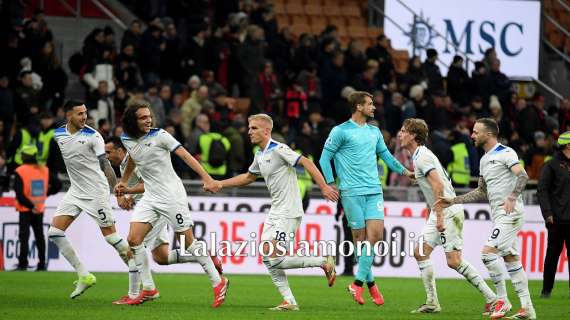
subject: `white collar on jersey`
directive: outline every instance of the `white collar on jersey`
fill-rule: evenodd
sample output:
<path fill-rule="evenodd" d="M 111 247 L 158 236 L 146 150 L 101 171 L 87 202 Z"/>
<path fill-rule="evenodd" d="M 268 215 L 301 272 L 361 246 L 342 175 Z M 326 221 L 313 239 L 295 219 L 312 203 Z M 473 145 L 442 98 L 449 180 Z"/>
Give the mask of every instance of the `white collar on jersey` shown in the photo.
<path fill-rule="evenodd" d="M 120 166 L 126 165 L 127 162 L 129 158 L 128 152 L 122 160 L 120 164 Z"/>
<path fill-rule="evenodd" d="M 413 160 L 417 159 L 417 157 L 419 153 L 421 148 L 426 146 L 420 145 L 419 144 L 415 151 L 413 155 L 412 154 L 412 158 Z"/>

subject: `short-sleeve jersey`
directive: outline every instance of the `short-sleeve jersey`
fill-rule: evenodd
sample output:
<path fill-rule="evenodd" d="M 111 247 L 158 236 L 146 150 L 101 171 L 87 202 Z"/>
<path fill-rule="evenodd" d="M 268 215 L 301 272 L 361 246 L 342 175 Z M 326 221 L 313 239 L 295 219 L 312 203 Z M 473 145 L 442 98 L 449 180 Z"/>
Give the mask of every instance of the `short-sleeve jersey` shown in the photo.
<path fill-rule="evenodd" d="M 427 205 L 431 210 L 436 200 L 433 193 L 433 190 L 427 178 L 429 173 L 434 169 L 443 182 L 443 197 L 452 198 L 456 196 L 455 192 L 448 174 L 446 172 L 437 158 L 430 149 L 424 146 L 419 146 L 414 153 L 412 157 L 415 177 L 420 188 L 425 198 Z M 443 210 L 446 217 L 463 210 L 463 205 L 457 204 Z M 435 218 L 435 212 L 431 211 L 430 218 Z"/>
<path fill-rule="evenodd" d="M 68 192 L 75 197 L 82 199 L 92 199 L 96 196 L 108 196 L 110 193 L 109 185 L 104 173 L 101 169 L 98 158 L 100 156 L 105 155 L 104 140 L 98 132 L 89 126 L 85 126 L 78 131 L 72 134 L 67 130 L 67 126 L 58 127 L 54 132 L 54 138 L 58 145 L 65 163 L 71 184 Z"/>
<path fill-rule="evenodd" d="M 505 146 L 501 144 L 497 144 L 480 159 L 480 173 L 486 184 L 487 192 L 487 196 L 493 213 L 496 213 L 503 209 L 503 202 L 513 191 L 517 180 L 516 175 L 510 170 L 513 166 L 519 163 L 519 158 L 515 151 L 509 147 Z M 516 200 L 515 212 L 522 214 L 523 206 L 522 194 Z"/>
<path fill-rule="evenodd" d="M 303 215 L 303 211 L 302 202 L 299 189 L 295 167 L 302 156 L 295 152 L 286 145 L 272 140 L 270 140 L 265 149 L 257 151 L 253 161 L 249 168 L 249 172 L 255 175 L 263 176 L 271 197 L 271 208 L 268 215 L 274 218 L 295 218 Z"/>
<path fill-rule="evenodd" d="M 132 187 L 138 184 L 142 179 L 139 172 L 139 168 L 137 167 L 136 166 L 128 182 L 128 187 Z M 120 170 L 121 175 L 124 175 L 124 173 L 126 169 L 129 157 L 128 153 L 122 161 L 119 168 Z M 135 202 L 135 203 L 139 201 L 142 197 L 144 193 L 139 193 L 141 194 L 133 194 L 131 195 Z"/>
<path fill-rule="evenodd" d="M 129 137 L 125 134 L 121 135 L 121 139 L 130 156 L 135 163 L 141 177 L 145 184 L 145 191 L 143 197 L 147 200 L 155 201 L 159 203 L 172 203 L 173 199 L 177 199 L 180 197 L 186 197 L 185 189 L 181 180 L 173 169 L 170 153 L 182 145 L 170 134 L 162 129 L 152 128 L 147 134 L 137 139 Z"/>
<path fill-rule="evenodd" d="M 334 165 L 336 173 L 340 181 L 339 185 L 342 195 L 349 196 L 382 193 L 377 167 L 377 154 L 381 157 L 391 169 L 399 173 L 403 173 L 403 167 L 390 153 L 378 128 L 367 124 L 359 125 L 351 119 L 343 123 L 334 127 L 329 136 L 324 146 L 325 149 L 333 154 Z M 327 181 L 328 184 L 333 181 Z"/>

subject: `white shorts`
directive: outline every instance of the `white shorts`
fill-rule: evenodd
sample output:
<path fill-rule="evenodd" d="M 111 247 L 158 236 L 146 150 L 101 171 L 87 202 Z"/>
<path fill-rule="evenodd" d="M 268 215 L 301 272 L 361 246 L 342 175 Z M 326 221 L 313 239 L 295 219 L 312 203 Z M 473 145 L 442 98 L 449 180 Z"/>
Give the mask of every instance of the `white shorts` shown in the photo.
<path fill-rule="evenodd" d="M 146 247 L 150 249 L 151 251 L 155 249 L 164 244 L 168 244 L 170 242 L 167 227 L 167 222 L 164 218 L 160 218 L 157 223 L 153 225 L 152 229 L 148 232 L 143 241 Z"/>
<path fill-rule="evenodd" d="M 522 215 L 515 213 L 513 216 L 504 214 L 504 211 L 503 214 L 497 215 L 493 223 L 493 228 L 486 244 L 486 246 L 492 247 L 497 249 L 500 256 L 514 255 L 518 255 L 518 233 L 521 229 L 524 223 L 524 219 Z"/>
<path fill-rule="evenodd" d="M 76 218 L 84 211 L 96 221 L 100 228 L 113 226 L 115 222 L 114 220 L 109 198 L 105 197 L 90 199 L 84 199 L 78 198 L 68 192 L 60 203 L 59 203 L 54 216 L 71 216 Z"/>
<path fill-rule="evenodd" d="M 166 204 L 157 202 L 152 200 L 148 200 L 144 197 L 136 204 L 133 215 L 131 217 L 131 222 L 137 222 L 150 223 L 153 227 L 159 223 L 161 218 L 165 219 L 167 223 L 171 226 L 176 233 L 183 232 L 189 229 L 193 226 L 193 223 L 188 205 L 185 198 L 184 200 Z"/>
<path fill-rule="evenodd" d="M 450 252 L 460 250 L 463 248 L 463 240 L 462 236 L 464 217 L 463 211 L 461 211 L 444 218 L 445 231 L 439 232 L 436 227 L 436 220 L 430 219 L 427 221 L 422 230 L 422 235 L 426 244 L 435 249 L 439 245 L 443 246 L 445 252 Z"/>
<path fill-rule="evenodd" d="M 267 217 L 264 223 L 263 229 L 261 237 L 261 241 L 286 241 L 286 242 L 294 240 L 295 234 L 301 223 L 303 217 L 289 218 L 273 218 Z"/>

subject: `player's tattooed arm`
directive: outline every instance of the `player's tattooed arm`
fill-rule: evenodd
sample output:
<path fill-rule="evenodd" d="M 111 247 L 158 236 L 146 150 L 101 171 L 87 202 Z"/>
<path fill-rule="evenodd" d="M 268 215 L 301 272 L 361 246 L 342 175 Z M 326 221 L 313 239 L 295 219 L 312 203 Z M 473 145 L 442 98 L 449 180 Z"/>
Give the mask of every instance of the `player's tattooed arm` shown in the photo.
<path fill-rule="evenodd" d="M 475 202 L 481 201 L 483 200 L 487 200 L 487 190 L 486 183 L 483 177 L 479 177 L 478 183 L 478 187 L 470 192 L 453 198 L 452 204 L 457 204 Z"/>
<path fill-rule="evenodd" d="M 510 197 L 514 199 L 518 198 L 519 194 L 520 196 L 524 190 L 529 179 L 528 175 L 524 169 L 521 165 L 518 164 L 512 167 L 511 166 L 511 171 L 515 174 L 517 178 L 516 181 L 515 186 L 510 196 Z"/>
<path fill-rule="evenodd" d="M 102 155 L 98 157 L 98 158 L 101 170 L 103 171 L 108 181 L 108 182 L 111 189 L 112 191 L 117 183 L 117 178 L 113 169 L 108 159 L 107 159 L 105 154 Z"/>

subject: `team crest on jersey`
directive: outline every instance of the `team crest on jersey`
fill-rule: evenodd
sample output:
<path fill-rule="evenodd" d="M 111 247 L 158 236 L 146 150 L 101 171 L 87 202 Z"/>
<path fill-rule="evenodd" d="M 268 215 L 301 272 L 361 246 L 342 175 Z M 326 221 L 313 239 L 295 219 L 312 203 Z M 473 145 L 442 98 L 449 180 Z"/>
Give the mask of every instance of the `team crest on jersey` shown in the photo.
<path fill-rule="evenodd" d="M 87 142 L 83 140 L 79 140 L 78 143 L 84 144 Z"/>

